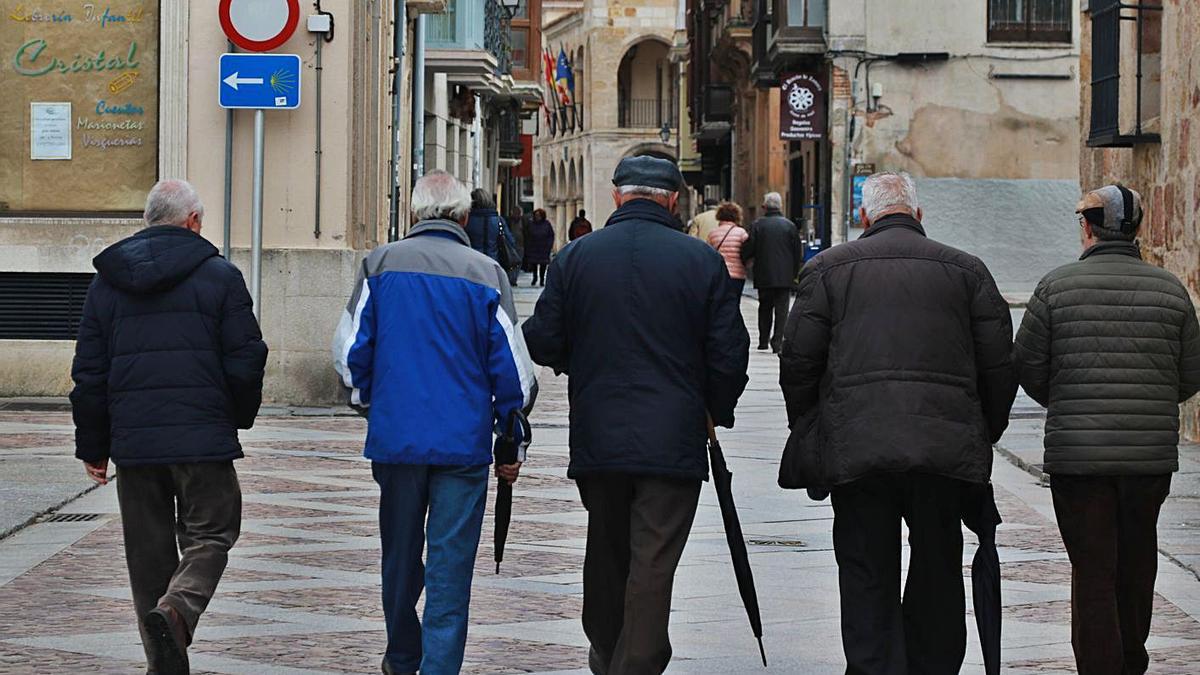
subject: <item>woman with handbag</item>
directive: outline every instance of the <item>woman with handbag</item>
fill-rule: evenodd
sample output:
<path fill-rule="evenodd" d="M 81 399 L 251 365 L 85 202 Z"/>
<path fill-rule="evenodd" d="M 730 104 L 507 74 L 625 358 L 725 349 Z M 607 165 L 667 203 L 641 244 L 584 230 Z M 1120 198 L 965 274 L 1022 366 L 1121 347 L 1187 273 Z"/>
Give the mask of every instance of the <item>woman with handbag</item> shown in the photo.
<path fill-rule="evenodd" d="M 742 246 L 749 236 L 742 224 L 743 214 L 741 207 L 734 202 L 723 202 L 717 209 L 718 226 L 708 234 L 708 243 L 724 258 L 735 295 L 740 297 L 746 281 L 746 270 L 741 257 Z"/>

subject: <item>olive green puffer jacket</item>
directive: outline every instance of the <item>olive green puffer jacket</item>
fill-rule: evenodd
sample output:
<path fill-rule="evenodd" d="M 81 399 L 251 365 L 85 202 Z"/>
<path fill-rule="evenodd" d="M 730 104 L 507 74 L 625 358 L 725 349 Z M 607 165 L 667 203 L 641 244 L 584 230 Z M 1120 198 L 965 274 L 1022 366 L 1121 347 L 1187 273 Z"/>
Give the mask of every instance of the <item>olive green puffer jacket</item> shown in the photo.
<path fill-rule="evenodd" d="M 1178 470 L 1179 404 L 1200 391 L 1200 326 L 1187 290 L 1174 275 L 1141 259 L 1136 243 L 1104 242 L 1087 249 L 1080 261 L 1056 269 L 1043 278 L 1030 301 L 1014 345 L 1014 361 L 1022 388 L 1048 410 L 1045 439 L 1045 471 L 1051 474 L 1094 475 L 1149 475 L 1170 473 Z"/>

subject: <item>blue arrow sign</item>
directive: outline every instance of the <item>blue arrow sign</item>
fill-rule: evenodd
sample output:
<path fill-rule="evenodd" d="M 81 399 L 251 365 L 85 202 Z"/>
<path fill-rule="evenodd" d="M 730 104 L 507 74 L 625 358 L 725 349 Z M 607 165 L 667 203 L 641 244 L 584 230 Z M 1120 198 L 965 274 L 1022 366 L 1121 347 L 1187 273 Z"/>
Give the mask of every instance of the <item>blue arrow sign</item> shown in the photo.
<path fill-rule="evenodd" d="M 227 53 L 220 56 L 219 65 L 219 105 L 224 108 L 245 109 L 297 109 L 301 100 L 301 58 L 294 54 L 253 54 Z"/>

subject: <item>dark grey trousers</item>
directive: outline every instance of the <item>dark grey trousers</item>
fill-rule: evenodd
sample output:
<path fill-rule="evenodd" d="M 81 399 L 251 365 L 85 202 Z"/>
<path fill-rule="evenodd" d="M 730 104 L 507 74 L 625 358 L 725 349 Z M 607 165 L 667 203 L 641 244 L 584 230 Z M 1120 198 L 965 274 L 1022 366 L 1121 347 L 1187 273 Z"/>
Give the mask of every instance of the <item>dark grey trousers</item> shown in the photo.
<path fill-rule="evenodd" d="M 672 654 L 668 630 L 674 576 L 694 520 L 701 486 L 700 480 L 679 480 L 621 474 L 587 475 L 577 480 L 582 501 L 588 512 L 588 531 L 584 572 L 583 628 L 591 644 L 590 668 L 599 675 L 643 675 L 665 671 Z"/>
<path fill-rule="evenodd" d="M 240 535 L 241 513 L 241 492 L 233 462 L 224 462 L 163 465 L 122 466 L 117 468 L 117 489 L 124 534 L 125 552 L 135 608 L 145 644 L 142 619 L 153 608 L 164 605 L 174 609 L 184 621 L 189 636 L 193 635 L 199 619 L 212 597 L 227 564 L 228 552 Z"/>

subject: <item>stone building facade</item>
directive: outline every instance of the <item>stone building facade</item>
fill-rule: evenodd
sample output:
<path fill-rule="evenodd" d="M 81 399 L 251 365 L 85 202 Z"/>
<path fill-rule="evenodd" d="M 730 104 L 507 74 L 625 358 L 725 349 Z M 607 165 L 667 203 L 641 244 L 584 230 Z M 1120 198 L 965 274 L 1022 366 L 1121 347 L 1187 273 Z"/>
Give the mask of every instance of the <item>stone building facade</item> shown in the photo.
<path fill-rule="evenodd" d="M 1140 191 L 1145 201 L 1146 216 L 1140 236 L 1143 256 L 1176 274 L 1189 288 L 1194 303 L 1200 308 L 1200 129 L 1192 129 L 1200 117 L 1200 52 L 1195 48 L 1200 38 L 1200 4 L 1177 0 L 1155 3 L 1162 11 L 1113 8 L 1112 0 L 1089 0 L 1082 9 L 1082 51 L 1079 72 L 1083 83 L 1080 112 L 1085 139 L 1080 156 L 1081 183 L 1086 190 L 1118 181 Z M 1183 409 L 1184 433 L 1193 439 L 1200 438 L 1200 404 L 1194 400 Z M 1087 85 L 1103 75 L 1117 74 L 1117 87 Z M 1113 32 L 1114 12 L 1125 17 Z"/>
<path fill-rule="evenodd" d="M 566 228 L 581 208 L 595 227 L 601 226 L 613 210 L 611 177 L 618 162 L 626 156 L 649 153 L 672 159 L 678 158 L 678 73 L 669 56 L 675 33 L 677 6 L 675 0 L 562 0 L 543 3 L 542 39 L 555 57 L 562 51 L 573 60 L 575 79 L 575 105 L 566 117 L 567 125 L 556 124 L 553 133 L 543 114 L 534 144 L 534 206 L 544 208 L 558 231 L 560 244 L 566 240 Z M 664 124 L 669 134 L 664 142 Z"/>

